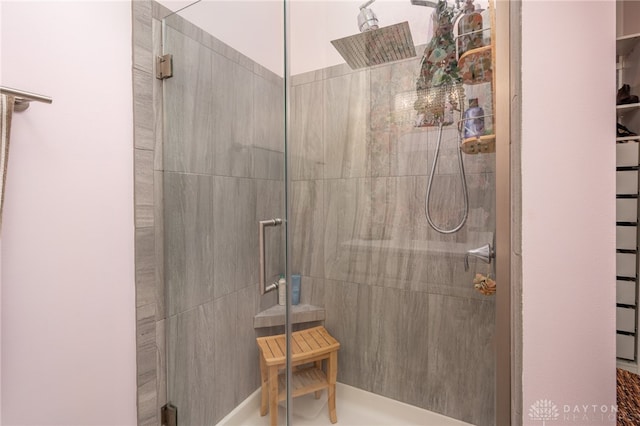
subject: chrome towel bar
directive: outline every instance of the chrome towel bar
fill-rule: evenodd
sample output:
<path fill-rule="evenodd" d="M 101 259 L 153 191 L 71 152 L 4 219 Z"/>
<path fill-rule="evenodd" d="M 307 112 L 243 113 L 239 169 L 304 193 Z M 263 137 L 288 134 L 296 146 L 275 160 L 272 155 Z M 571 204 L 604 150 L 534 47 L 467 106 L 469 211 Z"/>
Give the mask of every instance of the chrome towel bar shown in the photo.
<path fill-rule="evenodd" d="M 35 101 L 50 104 L 53 102 L 52 98 L 50 97 L 8 87 L 0 86 L 0 93 L 7 95 L 15 96 L 15 105 L 14 110 L 20 112 L 25 110 L 28 108 L 31 101 Z"/>

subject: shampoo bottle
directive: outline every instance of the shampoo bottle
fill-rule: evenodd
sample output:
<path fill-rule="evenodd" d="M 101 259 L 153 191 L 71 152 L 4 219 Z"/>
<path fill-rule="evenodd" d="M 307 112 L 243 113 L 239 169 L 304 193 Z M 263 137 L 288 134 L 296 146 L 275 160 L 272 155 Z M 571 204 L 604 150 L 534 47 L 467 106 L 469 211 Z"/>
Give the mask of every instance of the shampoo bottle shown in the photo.
<path fill-rule="evenodd" d="M 469 99 L 469 107 L 464 114 L 464 138 L 479 137 L 484 134 L 484 110 L 478 104 L 478 98 Z"/>
<path fill-rule="evenodd" d="M 292 305 L 298 305 L 300 302 L 300 296 L 301 276 L 298 274 L 293 274 L 295 275 L 291 275 L 291 287 L 292 301 Z"/>
<path fill-rule="evenodd" d="M 286 281 L 283 274 L 281 274 L 278 283 L 278 304 L 281 305 L 286 305 Z"/>

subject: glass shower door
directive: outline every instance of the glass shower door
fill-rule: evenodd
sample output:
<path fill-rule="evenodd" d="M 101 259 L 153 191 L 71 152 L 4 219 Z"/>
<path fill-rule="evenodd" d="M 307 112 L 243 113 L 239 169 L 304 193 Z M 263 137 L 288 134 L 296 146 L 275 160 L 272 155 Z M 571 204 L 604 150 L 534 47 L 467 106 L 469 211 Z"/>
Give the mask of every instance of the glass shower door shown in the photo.
<path fill-rule="evenodd" d="M 179 425 L 212 425 L 227 421 L 239 404 L 256 394 L 261 385 L 259 356 L 256 338 L 262 334 L 284 332 L 284 307 L 278 311 L 267 328 L 257 322 L 256 315 L 270 308 L 277 309 L 277 291 L 261 296 L 257 285 L 259 276 L 258 221 L 285 217 L 284 77 L 283 2 L 208 1 L 195 4 L 165 17 L 162 24 L 162 52 L 172 55 L 173 75 L 163 80 L 163 134 L 164 276 L 165 281 L 167 400 L 177 408 Z M 284 226 L 267 229 L 265 236 L 266 257 L 265 270 L 270 282 L 285 272 Z"/>
<path fill-rule="evenodd" d="M 495 280 L 491 251 L 472 251 L 495 242 L 496 167 L 492 67 L 492 16 L 488 1 L 461 2 L 383 1 L 370 2 L 358 1 L 291 1 L 291 132 L 288 147 L 291 151 L 291 273 L 302 275 L 302 302 L 324 308 L 324 326 L 341 344 L 338 354 L 337 420 L 346 424 L 494 425 L 496 420 Z M 293 422 L 311 416 L 293 401 Z M 324 409 L 314 417 L 322 425 L 328 420 Z"/>
<path fill-rule="evenodd" d="M 173 76 L 163 81 L 164 143 L 163 147 L 164 263 L 168 401 L 178 408 L 179 425 L 258 425 L 276 422 L 268 414 L 277 412 L 277 423 L 358 424 L 492 425 L 496 420 L 496 303 L 493 258 L 496 224 L 495 85 L 493 81 L 494 21 L 489 0 L 436 2 L 380 0 L 367 6 L 378 14 L 381 32 L 375 32 L 370 12 L 361 12 L 360 1 L 202 1 L 163 19 L 163 53 L 173 55 Z M 296 397 L 288 408 L 273 410 L 268 390 L 284 394 L 285 337 L 259 341 L 267 336 L 283 336 L 285 322 L 289 320 L 293 355 L 288 363 L 317 369 L 321 380 L 337 379 L 337 387 Z M 284 274 L 291 310 L 279 304 L 277 290 L 260 295 L 259 222 L 264 221 L 265 282 L 268 286 Z M 305 364 L 301 353 L 312 353 L 326 344 L 332 348 Z M 370 35 L 359 35 L 358 14 L 370 20 Z M 268 380 L 268 362 L 278 366 L 279 386 Z M 268 360 L 263 348 L 273 344 Z"/>

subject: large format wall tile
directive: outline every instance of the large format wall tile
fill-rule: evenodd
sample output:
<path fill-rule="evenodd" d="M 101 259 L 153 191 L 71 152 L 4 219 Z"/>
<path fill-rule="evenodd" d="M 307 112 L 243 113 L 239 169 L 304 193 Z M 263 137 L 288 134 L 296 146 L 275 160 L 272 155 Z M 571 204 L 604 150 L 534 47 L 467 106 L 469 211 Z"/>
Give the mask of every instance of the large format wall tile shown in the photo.
<path fill-rule="evenodd" d="M 414 264 L 423 257 L 428 247 L 428 241 L 419 238 L 417 231 L 417 224 L 421 217 L 421 213 L 423 209 L 422 198 L 418 190 L 415 177 L 399 177 L 397 178 L 380 178 L 372 179 L 372 236 L 371 265 L 370 284 L 406 287 L 401 283 L 410 281 L 415 278 Z"/>
<path fill-rule="evenodd" d="M 324 181 L 324 209 L 325 221 L 324 244 L 325 278 L 338 281 L 344 281 L 362 283 L 367 283 L 368 279 L 371 256 L 368 242 L 371 238 L 370 214 L 371 216 L 370 195 L 371 179 L 331 179 Z"/>
<path fill-rule="evenodd" d="M 156 284 L 155 263 L 155 236 L 153 227 L 146 227 L 135 229 L 135 272 L 136 294 L 136 307 L 144 306 L 155 302 L 155 288 Z"/>
<path fill-rule="evenodd" d="M 154 187 L 153 160 L 154 152 L 140 149 L 135 149 L 134 157 L 135 165 L 134 185 L 135 219 L 135 227 L 146 227 L 154 225 L 154 198 L 155 194 Z"/>
<path fill-rule="evenodd" d="M 223 199 L 218 199 L 218 204 L 230 203 L 235 209 L 233 226 L 235 243 L 235 275 L 233 279 L 236 285 L 235 290 L 238 290 L 258 282 L 258 250 L 259 236 L 258 236 L 256 215 L 257 207 L 257 180 L 240 178 L 236 180 L 238 184 L 236 195 L 232 198 L 222 201 Z M 275 189 L 282 184 L 277 181 L 271 181 Z M 216 228 L 216 235 L 223 230 Z"/>
<path fill-rule="evenodd" d="M 363 177 L 368 176 L 368 154 L 367 150 L 369 130 L 369 70 L 351 73 L 343 76 L 330 79 L 324 82 L 324 125 L 323 129 L 324 145 L 324 178 L 334 178 Z"/>
<path fill-rule="evenodd" d="M 255 286 L 250 286 L 242 289 L 237 292 L 237 306 L 235 326 L 235 335 L 230 339 L 235 343 L 234 355 L 237 359 L 236 364 L 236 371 L 234 375 L 236 386 L 236 403 L 242 402 L 260 386 L 260 377 L 258 347 L 256 341 L 256 332 L 253 325 L 254 317 L 260 310 L 260 298 L 258 290 Z"/>
<path fill-rule="evenodd" d="M 133 84 L 135 88 L 136 96 L 134 99 L 133 109 L 134 119 L 137 124 L 134 129 L 134 145 L 136 149 L 153 150 L 155 147 L 153 93 L 153 79 L 152 74 L 148 72 L 144 72 L 134 68 L 133 73 Z"/>
<path fill-rule="evenodd" d="M 437 130 L 420 128 L 409 131 L 400 133 L 390 133 L 389 162 L 389 176 L 428 175 L 432 166 L 433 158 L 433 148 L 437 139 Z"/>
<path fill-rule="evenodd" d="M 494 412 L 494 384 L 495 371 L 494 326 L 495 308 L 494 299 L 480 301 L 435 295 L 429 295 L 429 312 L 427 349 L 428 353 L 428 391 L 423 396 L 422 405 L 434 411 L 482 426 L 493 424 Z"/>
<path fill-rule="evenodd" d="M 213 52 L 213 66 L 211 78 L 213 82 L 213 86 L 211 95 L 212 114 L 207 120 L 212 123 L 212 137 L 211 141 L 214 154 L 214 171 L 216 175 L 247 177 L 251 177 L 253 173 L 252 159 L 253 153 L 253 125 L 254 121 L 253 100 L 253 74 L 245 68 Z"/>
<path fill-rule="evenodd" d="M 206 382 L 206 386 L 213 388 L 212 394 L 213 398 L 203 400 L 203 404 L 212 404 L 215 416 L 207 417 L 206 422 L 215 424 L 240 403 L 238 399 L 237 375 L 239 371 L 247 371 L 247 366 L 238 366 L 239 359 L 236 345 L 231 344 L 239 338 L 236 327 L 237 323 L 237 313 L 238 293 L 234 294 L 218 299 L 211 305 L 205 305 L 206 308 L 212 307 L 213 311 L 207 319 L 212 322 L 213 335 L 201 335 L 201 339 L 212 338 L 214 345 L 214 355 L 212 368 L 214 372 L 214 382 Z M 202 422 L 193 424 L 206 424 Z"/>
<path fill-rule="evenodd" d="M 212 338 L 214 332 L 213 301 L 205 305 L 201 305 L 188 311 L 167 318 L 167 324 L 169 328 L 169 337 L 167 341 L 168 351 L 168 399 L 178 408 L 180 415 L 180 422 L 186 424 L 208 424 L 214 417 L 213 401 L 215 397 L 214 392 L 214 386 L 216 379 L 214 368 L 214 354 L 215 342 Z"/>
<path fill-rule="evenodd" d="M 358 324 L 359 330 L 368 330 L 363 345 L 367 350 L 368 365 L 372 366 L 370 375 L 372 391 L 392 398 L 416 404 L 416 400 L 426 393 L 428 380 L 427 373 L 428 360 L 427 341 L 428 303 L 428 293 L 410 292 L 397 289 L 371 287 L 371 296 L 368 307 L 359 311 Z M 368 308 L 368 315 L 364 314 Z M 363 376 L 367 372 L 362 370 Z"/>
<path fill-rule="evenodd" d="M 216 111 L 213 99 L 215 87 L 212 75 L 214 53 L 202 45 L 167 26 L 166 27 L 166 50 L 173 52 L 174 76 L 165 80 L 164 89 L 166 102 L 164 104 L 166 118 L 164 128 L 165 143 L 163 148 L 164 170 L 197 173 L 211 173 L 213 169 L 215 148 L 213 136 L 216 129 L 214 119 Z"/>
<path fill-rule="evenodd" d="M 324 81 L 320 81 L 292 87 L 291 92 L 291 137 L 289 141 L 291 148 L 291 175 L 293 180 L 322 179 L 325 159 L 323 132 L 324 108 Z"/>
<path fill-rule="evenodd" d="M 260 179 L 284 180 L 284 103 L 284 92 L 283 83 L 276 84 L 254 74 L 253 82 L 254 86 L 254 111 L 255 115 L 253 157 L 254 177 Z"/>
<path fill-rule="evenodd" d="M 151 32 L 151 24 L 152 2 L 148 1 L 134 1 L 132 4 L 132 50 L 133 68 L 148 72 L 152 72 L 153 62 Z"/>
<path fill-rule="evenodd" d="M 238 208 L 241 201 L 236 198 L 240 192 L 239 179 L 235 178 L 214 176 L 213 200 L 215 200 L 213 210 L 208 219 L 213 223 L 214 229 L 212 259 L 215 259 L 215 267 L 209 279 L 213 276 L 214 296 L 218 298 L 236 291 L 236 275 L 238 240 L 236 233 L 238 226 Z M 253 203 L 249 200 L 241 200 L 255 205 L 255 197 Z"/>
<path fill-rule="evenodd" d="M 304 276 L 301 277 L 301 281 L 300 304 L 309 304 L 317 306 L 325 306 L 325 290 L 324 279 Z"/>
<path fill-rule="evenodd" d="M 218 268 L 218 261 L 214 262 L 214 239 L 214 222 L 211 218 L 214 211 L 214 183 L 212 178 L 207 176 L 172 173 L 165 173 L 164 188 L 165 209 L 164 213 L 165 233 L 165 271 L 167 306 L 169 315 L 184 311 L 212 299 L 215 293 L 213 277 Z"/>
<path fill-rule="evenodd" d="M 164 200 L 164 179 L 163 172 L 158 171 L 154 171 L 154 191 L 155 197 L 154 206 L 154 223 L 155 245 L 154 255 L 155 257 L 155 296 L 157 307 L 156 315 L 158 320 L 166 318 L 166 306 L 164 269 L 164 212 L 163 208 Z"/>
<path fill-rule="evenodd" d="M 253 177 L 254 121 L 254 74 L 246 68 L 172 29 L 168 26 L 167 41 L 168 50 L 174 52 L 174 77 L 166 80 L 165 87 L 167 101 L 165 105 L 168 119 L 165 124 L 166 141 L 164 149 L 165 170 L 215 174 L 227 176 Z"/>
<path fill-rule="evenodd" d="M 340 281 L 325 280 L 324 287 L 325 327 L 342 345 L 338 353 L 338 381 L 348 384 L 352 384 L 358 379 L 354 376 L 358 373 L 355 368 L 359 363 L 359 358 L 363 352 L 354 344 L 358 332 L 357 321 L 357 311 L 359 300 L 359 284 Z"/>
<path fill-rule="evenodd" d="M 323 207 L 324 199 L 323 195 L 324 189 L 322 180 L 315 180 L 311 181 L 294 181 L 291 186 L 292 190 L 291 201 L 293 216 L 290 223 L 292 234 L 292 273 L 316 277 L 324 277 L 324 220 Z"/>
<path fill-rule="evenodd" d="M 424 167 L 420 168 L 421 157 L 415 158 L 410 154 L 402 156 L 403 153 L 411 153 L 400 145 L 407 135 L 424 133 L 424 129 L 418 129 L 414 128 L 416 113 L 414 109 L 416 78 L 420 68 L 418 58 L 394 63 L 371 69 L 370 128 L 371 132 L 369 152 L 372 176 L 407 175 L 424 173 Z M 398 161 L 407 162 L 415 167 L 411 170 L 390 168 L 391 164 Z M 417 153 L 421 153 L 427 149 L 422 148 Z"/>
<path fill-rule="evenodd" d="M 167 343 L 169 350 L 168 362 L 169 399 L 179 408 L 180 422 L 184 424 L 197 425 L 215 424 L 238 404 L 235 387 L 236 375 L 239 370 L 236 344 L 229 344 L 236 341 L 237 295 L 234 293 L 168 318 L 169 336 Z"/>
<path fill-rule="evenodd" d="M 138 375 L 137 379 L 138 395 L 138 418 L 140 424 L 153 424 L 156 413 L 158 395 L 156 391 L 158 376 L 156 357 L 157 348 L 155 339 L 156 337 L 156 308 L 155 304 L 149 304 L 144 306 L 138 307 L 136 314 L 136 343 L 138 348 L 137 357 L 137 369 Z"/>

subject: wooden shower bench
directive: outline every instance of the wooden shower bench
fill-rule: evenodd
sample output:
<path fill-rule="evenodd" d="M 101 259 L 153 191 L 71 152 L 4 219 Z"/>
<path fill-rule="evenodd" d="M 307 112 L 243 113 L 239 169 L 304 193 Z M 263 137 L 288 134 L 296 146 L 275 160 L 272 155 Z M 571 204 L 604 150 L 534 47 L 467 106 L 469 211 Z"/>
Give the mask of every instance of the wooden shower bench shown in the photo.
<path fill-rule="evenodd" d="M 337 420 L 335 401 L 335 392 L 337 373 L 337 352 L 340 347 L 340 343 L 328 333 L 322 325 L 292 333 L 291 340 L 292 366 L 293 374 L 292 383 L 293 387 L 292 398 L 315 392 L 315 397 L 319 399 L 322 389 L 328 388 L 328 404 L 330 421 L 335 424 Z M 261 405 L 260 414 L 264 417 L 270 411 L 270 426 L 277 426 L 278 402 L 286 399 L 285 374 L 277 374 L 286 367 L 286 357 L 285 334 L 256 338 L 260 353 L 261 387 Z M 322 364 L 326 359 L 326 375 L 322 368 Z"/>

